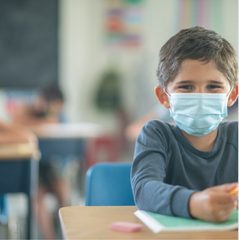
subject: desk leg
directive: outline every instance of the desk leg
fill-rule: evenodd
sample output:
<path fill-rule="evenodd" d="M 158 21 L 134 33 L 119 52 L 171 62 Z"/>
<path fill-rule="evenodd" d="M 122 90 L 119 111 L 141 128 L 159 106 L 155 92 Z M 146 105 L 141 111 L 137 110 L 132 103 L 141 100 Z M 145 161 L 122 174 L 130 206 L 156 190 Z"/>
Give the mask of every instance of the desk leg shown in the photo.
<path fill-rule="evenodd" d="M 35 201 L 37 196 L 38 180 L 38 160 L 28 159 L 17 159 L 19 160 L 8 161 L 10 160 L 4 161 L 0 161 L 0 195 L 4 195 L 10 193 L 23 193 L 27 195 L 28 204 L 27 225 L 27 239 L 36 239 L 36 231 L 34 231 L 34 227 L 36 222 L 36 214 L 37 212 L 35 208 Z"/>
<path fill-rule="evenodd" d="M 33 232 L 32 228 L 33 229 L 32 225 L 31 221 L 32 223 L 32 211 L 33 213 L 32 208 L 33 206 L 31 197 L 29 195 L 28 198 L 28 208 L 27 223 L 27 239 L 32 239 Z"/>
<path fill-rule="evenodd" d="M 27 226 L 27 239 L 36 239 L 37 237 L 37 231 L 36 227 L 37 221 L 36 215 L 37 217 L 37 211 L 36 202 L 37 198 L 38 180 L 38 161 L 34 160 L 30 160 L 32 161 L 29 161 L 29 165 L 27 173 L 29 178 L 28 193 L 27 192 L 28 198 L 28 207 Z"/>

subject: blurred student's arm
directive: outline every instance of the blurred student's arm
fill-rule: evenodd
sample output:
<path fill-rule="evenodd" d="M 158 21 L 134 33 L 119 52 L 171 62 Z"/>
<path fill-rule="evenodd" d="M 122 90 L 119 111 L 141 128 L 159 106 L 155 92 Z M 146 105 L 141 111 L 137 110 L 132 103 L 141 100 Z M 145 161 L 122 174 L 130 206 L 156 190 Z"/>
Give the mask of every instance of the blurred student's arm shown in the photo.
<path fill-rule="evenodd" d="M 6 124 L 1 122 L 0 123 L 0 144 L 22 143 L 28 143 L 35 146 L 37 145 L 37 139 L 35 135 L 26 127 L 22 125 L 15 123 Z"/>
<path fill-rule="evenodd" d="M 156 119 L 174 124 L 174 121 L 170 118 L 170 114 L 168 109 L 163 106 L 159 103 L 152 108 L 150 112 L 149 112 L 144 116 L 137 120 L 131 123 L 126 127 L 124 132 L 125 136 L 128 140 L 136 140 L 142 128 L 145 124 L 146 123 L 151 120 Z"/>
<path fill-rule="evenodd" d="M 130 140 L 136 140 L 141 130 L 145 123 L 153 119 L 155 119 L 157 118 L 156 114 L 152 111 L 145 116 L 131 123 L 125 128 L 125 132 L 124 133 L 126 138 Z"/>

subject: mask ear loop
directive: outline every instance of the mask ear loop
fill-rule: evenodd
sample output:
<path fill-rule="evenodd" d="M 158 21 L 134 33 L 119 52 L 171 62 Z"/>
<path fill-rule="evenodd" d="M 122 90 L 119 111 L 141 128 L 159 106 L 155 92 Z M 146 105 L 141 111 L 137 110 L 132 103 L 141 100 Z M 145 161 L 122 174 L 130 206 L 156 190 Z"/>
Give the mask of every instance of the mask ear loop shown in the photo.
<path fill-rule="evenodd" d="M 229 92 L 226 96 L 228 98 L 232 91 L 234 87 L 234 84 L 233 84 Z"/>
<path fill-rule="evenodd" d="M 164 86 L 163 90 L 170 99 L 171 97 L 169 94 L 169 92 L 168 94 L 165 88 Z"/>
<path fill-rule="evenodd" d="M 169 93 L 168 94 L 166 90 L 164 86 L 163 90 L 170 99 L 171 99 L 171 97 Z M 171 106 L 169 109 L 170 115 L 172 111 L 171 108 Z"/>

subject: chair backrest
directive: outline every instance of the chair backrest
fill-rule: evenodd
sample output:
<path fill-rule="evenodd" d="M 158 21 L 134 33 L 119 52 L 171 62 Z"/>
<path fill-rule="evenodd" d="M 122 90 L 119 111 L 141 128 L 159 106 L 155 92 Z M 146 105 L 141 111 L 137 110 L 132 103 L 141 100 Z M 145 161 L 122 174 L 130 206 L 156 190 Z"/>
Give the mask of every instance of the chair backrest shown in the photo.
<path fill-rule="evenodd" d="M 98 163 L 89 168 L 86 175 L 86 187 L 85 206 L 116 206 L 131 205 L 135 205 L 131 186 L 130 179 L 131 163 Z"/>
<path fill-rule="evenodd" d="M 7 195 L 0 195 L 0 224 L 6 224 L 8 221 L 8 208 Z"/>

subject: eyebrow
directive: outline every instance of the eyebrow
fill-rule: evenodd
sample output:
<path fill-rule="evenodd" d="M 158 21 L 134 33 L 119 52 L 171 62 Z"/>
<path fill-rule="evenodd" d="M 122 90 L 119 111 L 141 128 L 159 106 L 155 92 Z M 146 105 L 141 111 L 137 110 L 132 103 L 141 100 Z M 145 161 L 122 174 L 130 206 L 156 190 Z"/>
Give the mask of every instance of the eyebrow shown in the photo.
<path fill-rule="evenodd" d="M 194 82 L 195 81 L 189 80 L 184 80 L 186 81 L 181 81 L 175 84 L 178 84 L 176 85 L 181 84 L 186 84 Z M 210 83 L 212 83 L 222 85 L 223 85 L 223 82 L 212 80 L 207 81 Z"/>
<path fill-rule="evenodd" d="M 223 82 L 213 80 L 209 80 L 210 83 L 218 84 L 223 85 Z"/>

